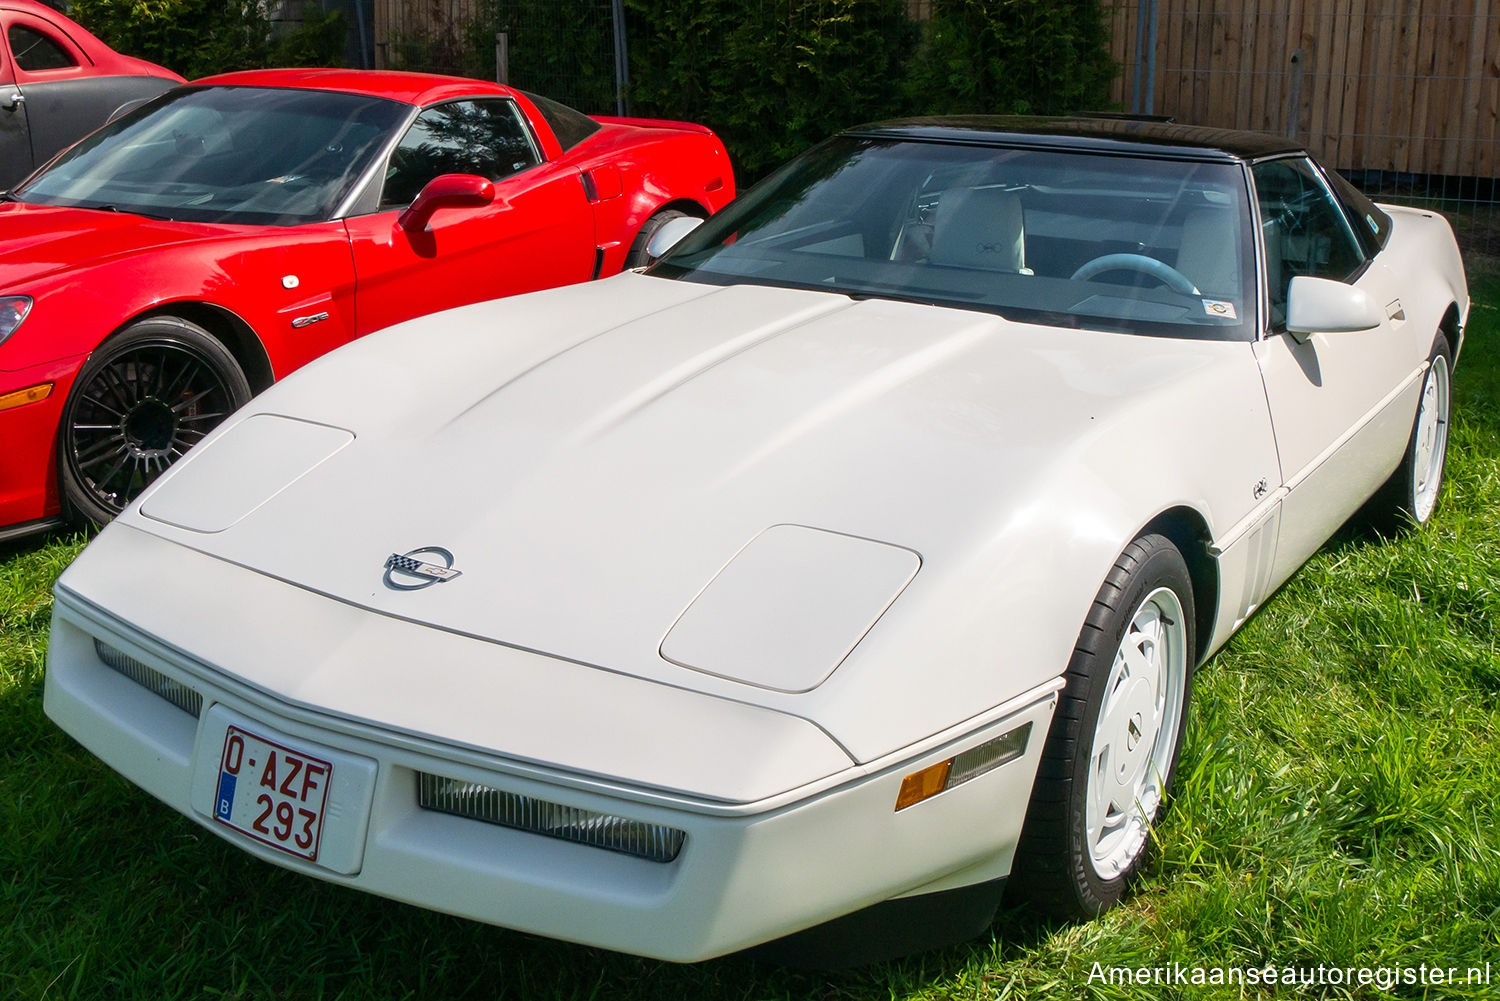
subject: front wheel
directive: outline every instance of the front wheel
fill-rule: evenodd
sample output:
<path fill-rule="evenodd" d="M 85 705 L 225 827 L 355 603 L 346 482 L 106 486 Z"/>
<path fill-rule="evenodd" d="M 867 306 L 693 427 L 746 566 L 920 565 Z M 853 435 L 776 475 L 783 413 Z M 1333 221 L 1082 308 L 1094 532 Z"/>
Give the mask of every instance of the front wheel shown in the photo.
<path fill-rule="evenodd" d="M 1184 558 L 1172 542 L 1160 535 L 1145 535 L 1131 543 L 1119 557 L 1094 602 L 1078 638 L 1045 747 L 1012 870 L 1010 885 L 1044 912 L 1070 918 L 1093 917 L 1115 904 L 1146 856 L 1152 828 L 1163 813 L 1181 746 L 1194 654 L 1194 610 L 1191 580 Z"/>
<path fill-rule="evenodd" d="M 59 435 L 59 471 L 62 495 L 73 520 L 101 525 L 110 520 L 184 453 L 252 395 L 248 380 L 228 349 L 199 326 L 175 317 L 154 317 L 136 322 L 98 347 L 83 366 L 65 405 Z"/>

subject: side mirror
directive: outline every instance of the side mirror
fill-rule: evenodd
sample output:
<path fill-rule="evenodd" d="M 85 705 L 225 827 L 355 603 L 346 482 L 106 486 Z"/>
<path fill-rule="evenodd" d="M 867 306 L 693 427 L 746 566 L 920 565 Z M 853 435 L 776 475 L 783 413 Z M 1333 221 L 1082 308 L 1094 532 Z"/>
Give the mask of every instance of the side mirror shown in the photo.
<path fill-rule="evenodd" d="M 495 195 L 493 182 L 474 174 L 445 174 L 435 178 L 424 186 L 413 201 L 398 217 L 397 225 L 413 233 L 425 231 L 433 214 L 441 208 L 479 207 L 491 203 Z"/>
<path fill-rule="evenodd" d="M 1350 332 L 1377 328 L 1383 320 L 1383 312 L 1365 291 L 1337 281 L 1307 276 L 1292 277 L 1289 287 L 1286 328 L 1299 343 L 1305 343 L 1313 333 Z"/>
<path fill-rule="evenodd" d="M 647 244 L 646 253 L 651 261 L 657 260 L 690 233 L 702 224 L 703 220 L 688 215 L 671 219 L 661 225 L 651 237 Z"/>

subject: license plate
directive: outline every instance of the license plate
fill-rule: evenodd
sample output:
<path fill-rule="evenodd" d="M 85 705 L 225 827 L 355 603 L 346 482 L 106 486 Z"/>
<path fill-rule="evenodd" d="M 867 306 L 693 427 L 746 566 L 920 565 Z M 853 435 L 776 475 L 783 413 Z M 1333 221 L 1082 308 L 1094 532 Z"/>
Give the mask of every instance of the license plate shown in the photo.
<path fill-rule="evenodd" d="M 227 730 L 220 763 L 214 810 L 214 819 L 261 842 L 311 861 L 316 861 L 321 838 L 325 804 L 332 777 L 331 763 L 230 725 Z"/>

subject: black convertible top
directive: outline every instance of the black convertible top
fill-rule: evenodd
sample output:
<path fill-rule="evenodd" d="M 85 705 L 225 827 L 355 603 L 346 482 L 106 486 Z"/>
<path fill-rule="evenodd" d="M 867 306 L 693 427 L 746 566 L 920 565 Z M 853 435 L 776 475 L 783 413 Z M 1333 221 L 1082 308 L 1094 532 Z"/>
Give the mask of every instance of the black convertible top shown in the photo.
<path fill-rule="evenodd" d="M 1277 155 L 1305 152 L 1305 147 L 1281 137 L 1262 133 L 1184 125 L 1161 121 L 1118 117 L 950 116 L 894 120 L 863 125 L 846 131 L 850 135 L 1013 147 L 1069 149 L 1181 159 L 1232 161 L 1254 160 Z"/>

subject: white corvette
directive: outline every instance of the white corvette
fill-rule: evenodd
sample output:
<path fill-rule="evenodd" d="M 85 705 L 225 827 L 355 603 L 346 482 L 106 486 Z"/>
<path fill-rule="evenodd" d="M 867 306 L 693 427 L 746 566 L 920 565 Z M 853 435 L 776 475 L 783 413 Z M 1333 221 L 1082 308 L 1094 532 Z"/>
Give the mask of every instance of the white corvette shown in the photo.
<path fill-rule="evenodd" d="M 45 711 L 85 746 L 149 793 L 254 855 L 305 874 L 487 922 L 647 956 L 691 962 L 779 939 L 784 954 L 860 959 L 958 939 L 985 929 L 1005 884 L 1056 913 L 1090 916 L 1114 903 L 1139 865 L 1173 777 L 1193 671 L 1355 510 L 1426 522 L 1441 488 L 1451 387 L 1469 302 L 1457 246 L 1441 216 L 1373 204 L 1292 145 L 1262 136 L 1116 121 L 960 119 L 889 123 L 844 133 L 793 162 L 683 240 L 646 273 L 459 309 L 390 328 L 312 364 L 239 411 L 104 531 L 57 583 Z"/>

